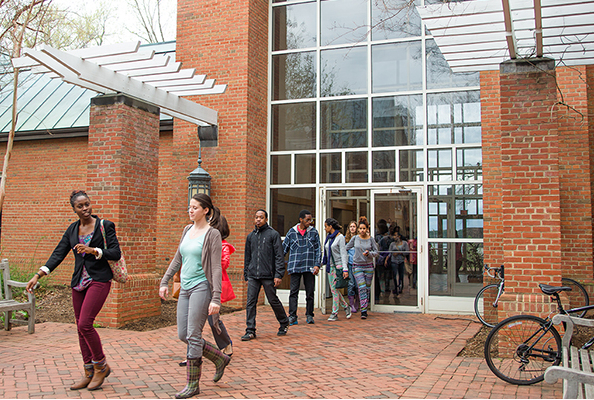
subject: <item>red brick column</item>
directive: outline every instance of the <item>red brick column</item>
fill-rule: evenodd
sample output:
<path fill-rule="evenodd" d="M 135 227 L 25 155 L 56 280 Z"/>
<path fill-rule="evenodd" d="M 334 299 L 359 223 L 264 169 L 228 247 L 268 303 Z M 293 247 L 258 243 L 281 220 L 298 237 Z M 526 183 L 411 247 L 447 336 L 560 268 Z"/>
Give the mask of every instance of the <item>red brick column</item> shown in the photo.
<path fill-rule="evenodd" d="M 156 254 L 158 165 L 159 135 L 159 109 L 155 107 L 123 95 L 103 95 L 92 99 L 91 104 L 88 144 L 87 188 L 94 205 L 94 212 L 101 217 L 115 222 L 119 241 L 127 263 L 129 279 L 124 285 L 114 282 L 107 302 L 96 321 L 103 326 L 118 327 L 131 320 L 160 314 L 160 301 L 158 295 L 158 283 L 161 277 L 156 272 L 155 258 Z"/>
<path fill-rule="evenodd" d="M 527 60 L 503 62 L 500 67 L 501 141 L 501 223 L 503 230 L 501 245 L 506 271 L 506 294 L 502 300 L 503 316 L 524 312 L 546 312 L 550 304 L 548 298 L 541 293 L 537 283 L 560 284 L 562 264 L 561 243 L 561 210 L 559 165 L 560 161 L 558 124 L 553 111 L 557 98 L 554 60 L 544 59 Z"/>
<path fill-rule="evenodd" d="M 176 58 L 183 63 L 184 68 L 196 68 L 197 72 L 228 85 L 226 92 L 220 95 L 201 96 L 190 99 L 218 112 L 219 139 L 218 147 L 202 148 L 202 167 L 213 177 L 211 194 L 214 204 L 218 206 L 230 222 L 231 235 L 228 240 L 238 250 L 231 257 L 229 273 L 237 298 L 226 305 L 237 307 L 245 307 L 246 287 L 242 277 L 244 246 L 247 234 L 252 230 L 255 210 L 266 206 L 267 85 L 268 75 L 268 2 L 264 0 L 240 0 L 235 2 L 178 0 Z M 171 159 L 170 192 L 166 201 L 170 208 L 162 213 L 162 219 L 168 223 L 165 231 L 159 234 L 162 245 L 170 250 L 159 255 L 159 263 L 164 266 L 174 254 L 183 226 L 189 222 L 186 211 L 187 199 L 188 174 L 197 166 L 198 150 L 197 126 L 175 119 Z M 226 23 L 231 15 L 233 23 Z"/>

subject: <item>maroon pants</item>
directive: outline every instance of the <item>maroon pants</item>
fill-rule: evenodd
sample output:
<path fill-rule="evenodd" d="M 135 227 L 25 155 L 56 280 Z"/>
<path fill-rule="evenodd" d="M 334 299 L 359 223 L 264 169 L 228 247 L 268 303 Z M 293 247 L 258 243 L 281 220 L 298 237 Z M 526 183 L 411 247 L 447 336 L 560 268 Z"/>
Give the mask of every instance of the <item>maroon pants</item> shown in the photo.
<path fill-rule="evenodd" d="M 111 281 L 104 283 L 94 281 L 83 291 L 72 290 L 72 297 L 80 347 L 84 363 L 89 364 L 93 361 L 103 361 L 104 355 L 100 338 L 96 330 L 93 326 L 94 321 L 104 304 L 110 291 Z"/>

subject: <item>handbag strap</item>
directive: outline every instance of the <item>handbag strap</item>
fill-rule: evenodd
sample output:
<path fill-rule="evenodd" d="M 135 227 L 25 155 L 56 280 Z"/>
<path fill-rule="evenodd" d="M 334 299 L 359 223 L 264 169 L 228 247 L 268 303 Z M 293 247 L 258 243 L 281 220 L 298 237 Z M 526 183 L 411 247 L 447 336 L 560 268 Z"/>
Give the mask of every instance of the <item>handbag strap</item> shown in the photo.
<path fill-rule="evenodd" d="M 105 232 L 103 223 L 103 219 L 101 219 L 100 222 L 100 227 L 104 241 L 104 248 L 107 249 L 107 244 Z"/>

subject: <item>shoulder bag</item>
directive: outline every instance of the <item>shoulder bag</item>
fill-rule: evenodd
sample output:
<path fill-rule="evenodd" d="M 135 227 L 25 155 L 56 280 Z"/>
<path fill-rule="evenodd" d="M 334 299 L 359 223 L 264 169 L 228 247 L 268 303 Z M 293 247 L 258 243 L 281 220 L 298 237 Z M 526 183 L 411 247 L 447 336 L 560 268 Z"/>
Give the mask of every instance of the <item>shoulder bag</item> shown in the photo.
<path fill-rule="evenodd" d="M 122 252 L 120 260 L 107 260 L 112 271 L 113 275 L 113 280 L 119 283 L 124 283 L 127 281 L 128 275 L 126 264 L 123 253 Z M 107 244 L 105 232 L 102 218 L 100 225 L 101 230 L 104 240 L 105 249 L 107 249 Z"/>
<path fill-rule="evenodd" d="M 351 278 L 347 277 L 346 280 L 343 276 L 343 273 L 339 273 L 339 271 L 336 267 L 336 265 L 334 265 L 336 278 L 335 281 L 335 288 L 338 289 L 346 288 L 348 286 L 349 280 Z M 332 252 L 331 248 L 330 250 L 330 255 L 331 263 L 334 263 Z M 348 271 L 348 266 L 343 266 L 343 270 L 341 271 Z"/>

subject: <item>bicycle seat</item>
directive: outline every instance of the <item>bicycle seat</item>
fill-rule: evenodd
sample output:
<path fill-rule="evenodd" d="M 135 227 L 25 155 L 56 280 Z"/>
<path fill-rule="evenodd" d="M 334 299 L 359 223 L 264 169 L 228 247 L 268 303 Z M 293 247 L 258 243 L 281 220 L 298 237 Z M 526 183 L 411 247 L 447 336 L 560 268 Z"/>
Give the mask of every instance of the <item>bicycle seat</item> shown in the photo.
<path fill-rule="evenodd" d="M 539 286 L 542 292 L 547 295 L 553 295 L 560 292 L 565 291 L 571 291 L 572 289 L 571 287 L 563 286 L 554 286 L 543 284 L 539 284 Z"/>

